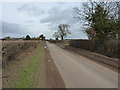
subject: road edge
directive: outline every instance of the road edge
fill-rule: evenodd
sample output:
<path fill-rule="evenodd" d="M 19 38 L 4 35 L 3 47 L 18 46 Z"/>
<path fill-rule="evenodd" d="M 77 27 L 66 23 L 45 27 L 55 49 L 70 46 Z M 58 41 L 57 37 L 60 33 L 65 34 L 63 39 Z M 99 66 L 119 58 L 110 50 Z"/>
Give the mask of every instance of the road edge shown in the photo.
<path fill-rule="evenodd" d="M 58 70 L 58 69 L 55 64 L 53 59 L 52 58 L 52 57 L 47 46 L 46 42 L 44 43 L 45 55 L 45 60 L 46 70 L 45 68 L 46 72 L 46 79 L 47 81 L 46 88 L 66 88 L 64 81 Z"/>

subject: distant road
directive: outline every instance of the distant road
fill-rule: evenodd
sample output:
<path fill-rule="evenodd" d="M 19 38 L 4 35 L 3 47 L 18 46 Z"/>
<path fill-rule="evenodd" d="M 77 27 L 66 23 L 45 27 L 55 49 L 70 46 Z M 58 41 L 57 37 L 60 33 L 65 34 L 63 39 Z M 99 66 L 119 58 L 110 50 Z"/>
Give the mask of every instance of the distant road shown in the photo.
<path fill-rule="evenodd" d="M 55 45 L 48 42 L 47 41 L 47 45 L 54 61 L 63 79 L 65 83 L 67 88 L 117 88 L 118 86 L 118 73 L 111 70 L 102 66 L 87 59 L 86 58 L 75 53 L 74 54 L 63 49 Z"/>

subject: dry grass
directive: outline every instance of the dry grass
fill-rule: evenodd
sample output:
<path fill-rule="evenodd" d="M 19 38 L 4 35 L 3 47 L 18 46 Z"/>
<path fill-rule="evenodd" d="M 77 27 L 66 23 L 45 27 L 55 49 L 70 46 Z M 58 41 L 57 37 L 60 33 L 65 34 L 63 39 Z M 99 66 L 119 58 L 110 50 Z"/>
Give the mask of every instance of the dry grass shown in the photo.
<path fill-rule="evenodd" d="M 26 52 L 28 49 L 32 48 L 36 48 L 38 46 L 39 42 L 40 41 L 22 41 L 18 40 L 20 41 L 3 41 L 2 44 L 2 62 L 3 68 L 8 62 L 13 61 L 20 55 L 18 54 L 21 54 L 22 52 Z"/>

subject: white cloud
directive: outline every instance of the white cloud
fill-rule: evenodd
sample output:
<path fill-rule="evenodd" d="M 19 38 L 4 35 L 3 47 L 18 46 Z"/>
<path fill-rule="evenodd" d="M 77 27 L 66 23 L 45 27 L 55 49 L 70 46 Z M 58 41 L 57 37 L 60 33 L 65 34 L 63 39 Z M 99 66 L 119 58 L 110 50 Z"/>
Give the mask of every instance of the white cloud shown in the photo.
<path fill-rule="evenodd" d="M 39 21 L 42 23 L 46 23 L 55 24 L 58 23 L 56 24 L 65 23 L 72 24 L 76 23 L 76 22 L 73 15 L 73 8 L 64 8 L 58 7 L 54 7 L 50 9 L 47 13 L 46 17 L 43 18 Z"/>
<path fill-rule="evenodd" d="M 5 21 L 0 21 L 0 26 L 3 26 L 1 27 L 2 29 L 2 37 L 11 36 L 12 37 L 16 36 L 14 37 L 22 37 L 29 33 L 30 35 L 31 33 L 27 30 L 26 26 L 21 25 L 13 23 L 3 22 Z"/>
<path fill-rule="evenodd" d="M 2 22 L 0 24 L 2 24 L 2 33 L 16 33 L 14 34 L 19 33 L 21 33 L 19 34 L 24 33 L 24 29 L 22 25 L 21 27 L 19 24 L 12 23 Z"/>
<path fill-rule="evenodd" d="M 32 5 L 33 4 L 23 4 L 22 6 L 18 8 L 18 12 L 19 11 L 29 14 L 27 15 L 38 16 L 39 16 L 44 13 L 45 13 L 44 10 L 41 9 L 37 7 Z"/>

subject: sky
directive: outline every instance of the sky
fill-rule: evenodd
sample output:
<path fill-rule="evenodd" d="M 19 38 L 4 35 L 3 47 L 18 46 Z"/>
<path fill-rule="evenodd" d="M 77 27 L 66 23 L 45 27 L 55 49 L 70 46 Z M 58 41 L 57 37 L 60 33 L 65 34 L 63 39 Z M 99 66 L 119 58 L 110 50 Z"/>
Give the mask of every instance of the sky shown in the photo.
<path fill-rule="evenodd" d="M 77 38 L 82 39 L 87 39 L 87 36 L 84 31 L 83 26 L 78 20 L 74 18 L 75 16 L 73 8 L 76 7 L 78 7 L 82 9 L 82 3 L 80 2 L 4 2 L 0 3 L 0 9 L 2 6 L 2 14 L 0 14 L 0 22 L 0 28 L 2 25 L 2 37 L 10 36 L 13 37 L 24 37 L 27 35 L 29 35 L 33 37 L 37 37 L 42 34 L 44 34 L 47 39 L 53 38 L 52 34 L 58 30 L 58 25 L 61 24 L 66 24 L 70 25 L 70 29 L 71 35 L 67 35 L 69 36 L 66 38 L 79 39 Z M 1 8 L 0 10 L 1 12 Z"/>

